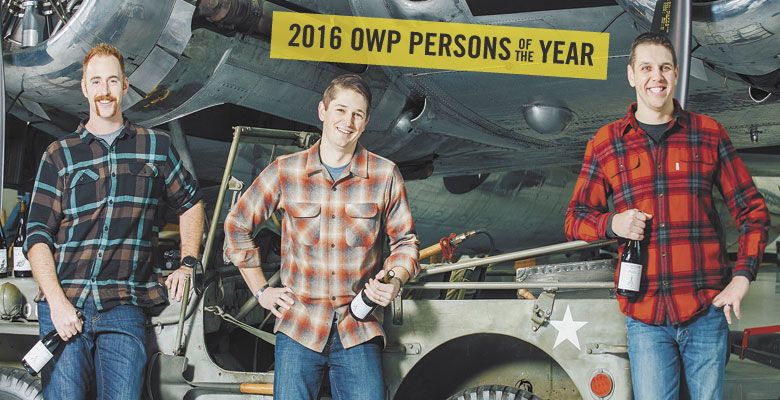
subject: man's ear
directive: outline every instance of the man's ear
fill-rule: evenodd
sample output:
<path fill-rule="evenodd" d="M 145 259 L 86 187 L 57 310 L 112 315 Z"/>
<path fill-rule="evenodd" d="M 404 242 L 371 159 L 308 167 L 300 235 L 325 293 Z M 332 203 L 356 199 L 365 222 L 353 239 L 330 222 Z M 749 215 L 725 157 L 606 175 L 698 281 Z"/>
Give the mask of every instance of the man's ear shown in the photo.
<path fill-rule="evenodd" d="M 129 81 L 127 77 L 125 76 L 123 80 L 123 95 L 127 94 L 129 87 Z"/>
<path fill-rule="evenodd" d="M 631 87 L 635 87 L 635 81 L 634 72 L 632 67 L 629 63 L 627 66 L 627 78 L 629 83 Z"/>
<path fill-rule="evenodd" d="M 324 103 L 321 100 L 318 104 L 318 116 L 321 122 L 324 122 L 325 118 L 326 107 Z"/>

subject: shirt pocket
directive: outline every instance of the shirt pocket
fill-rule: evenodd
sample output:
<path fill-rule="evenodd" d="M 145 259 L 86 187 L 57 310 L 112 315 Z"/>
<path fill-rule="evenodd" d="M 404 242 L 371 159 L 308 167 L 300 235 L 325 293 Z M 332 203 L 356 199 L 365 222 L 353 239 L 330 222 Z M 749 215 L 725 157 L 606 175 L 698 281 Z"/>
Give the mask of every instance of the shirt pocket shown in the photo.
<path fill-rule="evenodd" d="M 290 217 L 288 220 L 291 225 L 284 230 L 293 238 L 293 242 L 311 246 L 317 244 L 320 239 L 321 217 L 320 219 L 321 209 L 321 205 L 317 203 L 289 202 L 285 207 L 286 214 Z"/>
<path fill-rule="evenodd" d="M 692 193 L 701 192 L 710 192 L 712 189 L 713 176 L 715 171 L 715 156 L 709 152 L 687 149 L 683 149 L 677 151 L 671 150 L 668 157 L 668 168 L 670 180 L 674 180 L 669 185 L 689 188 Z"/>
<path fill-rule="evenodd" d="M 70 173 L 66 183 L 67 189 L 63 196 L 65 201 L 63 205 L 64 213 L 68 215 L 80 215 L 90 213 L 96 208 L 99 196 L 101 197 L 99 193 L 99 174 L 94 168 L 83 168 Z"/>
<path fill-rule="evenodd" d="M 640 167 L 640 156 L 636 154 L 629 154 L 605 165 L 605 174 L 608 178 L 608 180 L 614 194 L 614 200 L 616 205 L 632 207 L 636 205 L 624 203 L 630 199 L 625 196 L 630 193 L 632 201 L 640 200 L 636 196 L 642 196 L 642 193 L 637 193 L 635 183 L 639 180 L 644 178 L 646 173 Z"/>
<path fill-rule="evenodd" d="M 378 212 L 379 208 L 376 203 L 349 203 L 345 205 L 345 212 L 347 219 L 346 241 L 348 246 L 353 247 L 370 247 L 374 245 L 378 236 L 379 224 Z"/>
<path fill-rule="evenodd" d="M 122 196 L 129 196 L 139 198 L 154 199 L 155 203 L 160 194 L 159 168 L 152 163 L 148 163 L 140 161 L 117 164 L 117 189 L 116 194 Z"/>

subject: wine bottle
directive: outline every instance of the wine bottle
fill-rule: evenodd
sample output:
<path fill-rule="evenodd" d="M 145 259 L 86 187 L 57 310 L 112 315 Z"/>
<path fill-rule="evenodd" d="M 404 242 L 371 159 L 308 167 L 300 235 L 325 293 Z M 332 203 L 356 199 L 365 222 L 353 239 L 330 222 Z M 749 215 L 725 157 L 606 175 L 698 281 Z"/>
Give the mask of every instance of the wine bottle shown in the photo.
<path fill-rule="evenodd" d="M 24 243 L 26 236 L 26 211 L 23 202 L 20 208 L 20 216 L 18 232 L 17 236 L 14 242 L 13 255 L 14 268 L 13 273 L 15 277 L 19 278 L 32 277 L 32 271 L 31 266 L 24 254 L 23 249 Z"/>
<path fill-rule="evenodd" d="M 0 278 L 4 278 L 8 276 L 8 259 L 7 261 L 8 252 L 5 234 L 3 229 L 0 224 Z"/>
<path fill-rule="evenodd" d="M 24 357 L 21 362 L 24 367 L 31 375 L 35 376 L 53 357 L 53 355 L 57 349 L 63 342 L 63 341 L 55 329 L 46 334 L 42 339 L 38 341 L 28 353 Z M 77 311 L 77 316 L 82 319 L 82 315 L 81 311 Z"/>
<path fill-rule="evenodd" d="M 621 257 L 619 274 L 617 288 L 617 294 L 630 298 L 638 297 L 643 267 L 641 259 L 641 245 L 639 240 L 629 240 L 626 244 Z"/>
<path fill-rule="evenodd" d="M 354 298 L 350 304 L 349 309 L 350 312 L 355 319 L 359 321 L 365 321 L 373 312 L 378 306 L 378 304 L 372 301 L 365 292 L 365 287 Z M 395 277 L 395 273 L 391 270 L 388 270 L 380 282 L 387 284 Z"/>

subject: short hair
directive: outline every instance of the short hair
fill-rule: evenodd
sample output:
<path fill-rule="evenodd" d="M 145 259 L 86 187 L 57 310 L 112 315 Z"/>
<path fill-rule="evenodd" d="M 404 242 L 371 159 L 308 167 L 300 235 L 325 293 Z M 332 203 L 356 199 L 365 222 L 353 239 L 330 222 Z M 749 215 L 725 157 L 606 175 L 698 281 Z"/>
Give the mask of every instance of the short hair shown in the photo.
<path fill-rule="evenodd" d="M 327 108 L 329 104 L 335 97 L 337 89 L 345 89 L 352 90 L 362 95 L 366 99 L 367 105 L 366 115 L 370 115 L 370 112 L 372 96 L 370 89 L 366 81 L 360 76 L 356 74 L 344 74 L 334 78 L 324 92 L 322 100 L 323 104 Z"/>
<path fill-rule="evenodd" d="M 116 57 L 119 63 L 122 73 L 122 77 L 125 77 L 125 72 L 124 59 L 122 53 L 115 47 L 109 44 L 105 43 L 100 43 L 91 48 L 90 50 L 86 55 L 83 60 L 82 66 L 83 74 L 86 73 L 86 67 L 93 57 L 98 56 L 111 56 Z"/>
<path fill-rule="evenodd" d="M 635 59 L 635 50 L 638 46 L 647 44 L 652 45 L 659 45 L 664 47 L 671 52 L 674 67 L 677 67 L 677 59 L 674 47 L 667 35 L 662 33 L 647 32 L 641 34 L 634 39 L 631 48 L 629 60 L 629 65 L 633 66 L 633 63 Z"/>

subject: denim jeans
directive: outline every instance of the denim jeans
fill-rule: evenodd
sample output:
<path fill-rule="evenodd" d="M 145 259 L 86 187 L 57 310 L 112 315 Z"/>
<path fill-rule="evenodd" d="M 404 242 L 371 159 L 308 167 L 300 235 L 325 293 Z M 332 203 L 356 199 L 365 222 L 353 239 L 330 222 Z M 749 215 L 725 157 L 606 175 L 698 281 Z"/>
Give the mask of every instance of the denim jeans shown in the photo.
<path fill-rule="evenodd" d="M 132 305 L 121 305 L 102 312 L 97 310 L 93 298 L 89 297 L 81 310 L 84 320 L 82 333 L 72 338 L 57 350 L 54 357 L 42 371 L 42 380 L 45 400 L 64 399 L 73 400 L 86 399 L 91 383 L 95 385 L 92 391 L 98 400 L 136 400 L 140 398 L 146 360 L 145 343 L 145 325 L 146 317 L 142 308 Z M 39 323 L 41 336 L 54 329 L 50 314 L 50 307 L 46 301 L 41 301 L 38 305 Z"/>
<path fill-rule="evenodd" d="M 335 325 L 333 325 L 326 346 L 322 352 L 316 352 L 300 344 L 281 332 L 276 333 L 274 388 L 274 400 L 317 400 L 326 365 L 328 367 L 332 398 L 336 400 L 371 400 L 384 399 L 384 386 L 381 367 L 381 345 L 373 340 L 347 349 L 343 348 Z"/>
<path fill-rule="evenodd" d="M 658 325 L 648 325 L 627 316 L 627 331 L 633 390 L 635 400 L 678 400 L 680 392 L 680 380 L 681 362 L 691 399 L 702 400 L 723 399 L 723 387 L 728 350 L 728 326 L 722 309 L 711 305 L 706 311 L 686 323 L 676 326 L 670 324 Z"/>

